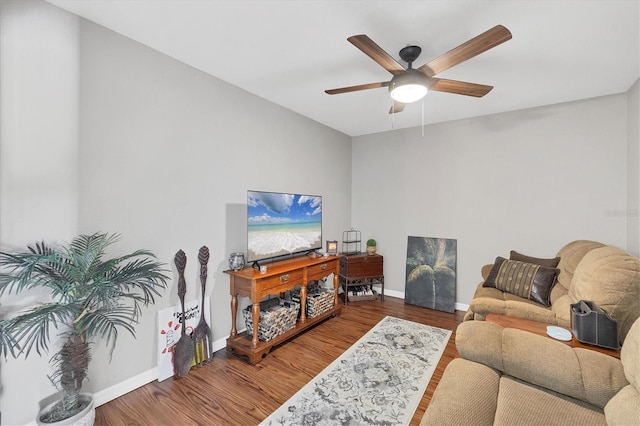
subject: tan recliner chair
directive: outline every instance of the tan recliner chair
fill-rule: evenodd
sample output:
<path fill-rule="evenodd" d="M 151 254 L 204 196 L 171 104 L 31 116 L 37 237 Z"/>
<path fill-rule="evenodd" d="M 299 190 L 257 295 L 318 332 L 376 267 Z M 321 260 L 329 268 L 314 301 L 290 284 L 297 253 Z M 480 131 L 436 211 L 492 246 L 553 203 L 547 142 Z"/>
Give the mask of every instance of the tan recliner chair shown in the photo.
<path fill-rule="evenodd" d="M 565 343 L 517 329 L 503 328 L 496 324 L 482 321 L 472 321 L 461 323 L 456 332 L 456 345 L 462 358 L 456 358 L 447 366 L 420 425 L 579 425 L 583 426 L 592 425 L 640 425 L 640 319 L 637 319 L 629 331 L 622 349 L 620 360 L 589 349 L 572 348 Z"/>

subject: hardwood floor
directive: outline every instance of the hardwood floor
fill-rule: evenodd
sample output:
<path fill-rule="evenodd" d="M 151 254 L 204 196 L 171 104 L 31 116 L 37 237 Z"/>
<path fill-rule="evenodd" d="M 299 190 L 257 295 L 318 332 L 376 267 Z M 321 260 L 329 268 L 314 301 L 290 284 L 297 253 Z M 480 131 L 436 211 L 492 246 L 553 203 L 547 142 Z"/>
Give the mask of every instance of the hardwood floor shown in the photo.
<path fill-rule="evenodd" d="M 422 417 L 446 365 L 458 355 L 454 343 L 456 326 L 462 321 L 464 313 L 459 310 L 452 314 L 404 304 L 402 299 L 386 297 L 384 302 L 376 301 L 355 302 L 343 307 L 341 315 L 326 321 L 272 350 L 262 361 L 255 366 L 223 349 L 215 353 L 212 363 L 193 370 L 186 377 L 179 379 L 168 379 L 162 382 L 155 381 L 97 408 L 95 425 L 257 425 L 294 394 L 383 318 L 388 315 L 434 326 L 454 331 L 429 385 L 412 420 L 411 425 L 417 425 Z"/>

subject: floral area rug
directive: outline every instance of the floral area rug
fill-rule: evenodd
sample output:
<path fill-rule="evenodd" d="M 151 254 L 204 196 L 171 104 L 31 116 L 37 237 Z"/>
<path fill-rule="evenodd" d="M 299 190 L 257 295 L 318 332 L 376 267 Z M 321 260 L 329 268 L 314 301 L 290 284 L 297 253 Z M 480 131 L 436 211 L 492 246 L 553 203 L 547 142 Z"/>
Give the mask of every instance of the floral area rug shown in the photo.
<path fill-rule="evenodd" d="M 408 425 L 420 401 L 451 335 L 451 331 L 387 316 L 277 410 L 260 424 L 265 425 Z"/>

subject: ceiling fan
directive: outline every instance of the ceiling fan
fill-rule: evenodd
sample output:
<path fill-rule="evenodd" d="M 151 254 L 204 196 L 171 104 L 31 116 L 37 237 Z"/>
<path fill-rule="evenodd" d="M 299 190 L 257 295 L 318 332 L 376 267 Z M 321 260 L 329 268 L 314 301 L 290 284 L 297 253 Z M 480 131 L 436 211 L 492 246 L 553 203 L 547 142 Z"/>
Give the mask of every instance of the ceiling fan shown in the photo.
<path fill-rule="evenodd" d="M 363 35 L 350 36 L 347 40 L 392 74 L 392 80 L 327 90 L 325 92 L 331 95 L 384 87 L 388 87 L 394 103 L 389 113 L 400 112 L 404 109 L 404 105 L 421 99 L 430 90 L 476 97 L 481 97 L 487 94 L 493 86 L 439 78 L 434 76 L 460 63 L 476 56 L 511 39 L 513 34 L 503 25 L 497 25 L 416 69 L 412 68 L 412 63 L 417 59 L 421 52 L 421 48 L 417 46 L 407 46 L 399 51 L 400 58 L 409 64 L 406 69 L 367 36 Z"/>

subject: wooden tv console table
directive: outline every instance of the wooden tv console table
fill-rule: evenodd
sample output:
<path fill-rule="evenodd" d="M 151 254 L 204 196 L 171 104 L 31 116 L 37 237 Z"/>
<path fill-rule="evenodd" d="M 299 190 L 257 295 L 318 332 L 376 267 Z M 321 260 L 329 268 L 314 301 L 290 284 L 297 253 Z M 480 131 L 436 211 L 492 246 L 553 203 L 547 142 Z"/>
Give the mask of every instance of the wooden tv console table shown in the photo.
<path fill-rule="evenodd" d="M 325 319 L 340 314 L 341 306 L 338 300 L 338 277 L 340 270 L 339 260 L 341 255 L 324 257 L 320 256 L 313 258 L 305 256 L 267 264 L 267 272 L 263 273 L 251 267 L 236 271 L 228 270 L 224 272 L 230 275 L 231 312 L 232 325 L 226 348 L 229 352 L 234 351 L 238 354 L 247 356 L 251 364 L 257 364 L 268 354 L 273 346 L 283 342 Z M 268 341 L 260 341 L 258 336 L 260 309 L 260 302 L 265 296 L 280 294 L 297 286 L 301 285 L 300 294 L 301 309 L 300 317 L 294 328 Z M 306 318 L 306 306 L 307 284 L 311 281 L 325 278 L 333 273 L 334 300 L 333 308 L 324 313 L 313 318 Z M 236 324 L 238 308 L 238 296 L 250 297 L 252 304 L 253 332 L 251 336 L 246 332 L 238 334 Z"/>

